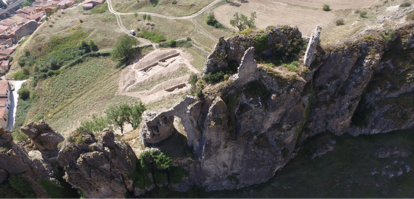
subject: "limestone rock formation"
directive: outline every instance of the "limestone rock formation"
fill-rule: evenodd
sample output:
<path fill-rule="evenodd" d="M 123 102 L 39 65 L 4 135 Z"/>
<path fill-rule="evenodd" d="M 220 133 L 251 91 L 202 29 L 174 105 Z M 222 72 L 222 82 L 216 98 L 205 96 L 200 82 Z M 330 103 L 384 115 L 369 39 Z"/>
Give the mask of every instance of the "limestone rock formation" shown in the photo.
<path fill-rule="evenodd" d="M 314 61 L 315 55 L 316 54 L 314 54 L 319 41 L 320 34 L 322 29 L 320 26 L 317 26 L 315 30 L 313 30 L 309 39 L 309 41 L 304 57 L 304 65 L 308 67 L 309 67 L 312 62 Z"/>
<path fill-rule="evenodd" d="M 14 174 L 20 174 L 22 178 L 30 184 L 35 193 L 37 197 L 48 197 L 48 196 L 39 183 L 39 179 L 49 179 L 53 172 L 50 163 L 45 159 L 41 155 L 36 158 L 28 154 L 24 149 L 19 147 L 12 140 L 12 136 L 7 130 L 3 130 L 0 126 L 0 183 L 6 180 L 9 175 Z"/>
<path fill-rule="evenodd" d="M 263 57 L 277 55 L 287 49 L 299 49 L 288 45 L 300 44 L 296 39 L 300 32 L 293 28 L 277 28 L 261 35 L 236 36 L 225 40 L 221 38 L 206 63 L 205 74 L 231 68 L 234 61 L 238 66 L 238 73 L 228 81 L 211 87 L 220 88 L 216 91 L 207 90 L 203 101 L 189 97 L 171 109 L 159 112 L 155 115 L 147 116 L 141 125 L 140 134 L 145 145 L 165 141 L 174 131 L 174 117 L 179 117 L 187 138 L 188 145 L 195 152 L 194 163 L 187 165 L 190 174 L 187 182 L 204 187 L 207 191 L 239 188 L 267 181 L 274 173 L 288 162 L 295 147 L 308 138 L 327 131 L 340 135 L 346 133 L 353 135 L 381 133 L 414 127 L 414 70 L 410 64 L 414 60 L 413 39 L 414 24 L 409 24 L 399 28 L 395 34 L 390 35 L 385 31 L 370 31 L 358 38 L 322 48 L 311 41 L 313 52 L 309 49 L 308 62 L 304 59 L 305 66 L 298 66 L 298 69 L 289 71 L 283 67 L 258 66 L 254 59 L 258 56 Z M 269 45 L 264 49 L 260 42 L 267 39 Z"/>
<path fill-rule="evenodd" d="M 45 156 L 50 157 L 56 157 L 58 152 L 58 150 L 57 145 L 64 140 L 63 136 L 56 132 L 43 120 L 39 121 L 41 122 L 34 123 L 32 122 L 26 125 L 21 127 L 21 131 L 27 135 L 31 140 L 31 144 L 32 142 L 35 150 L 38 150 L 42 152 Z"/>
<path fill-rule="evenodd" d="M 124 197 L 127 190 L 134 191 L 128 175 L 134 171 L 137 159 L 131 147 L 125 143 L 120 141 L 116 138 L 111 130 L 105 129 L 103 132 L 93 135 L 75 132 L 73 135 L 66 139 L 61 150 L 59 150 L 58 161 L 61 166 L 66 168 L 65 175 L 66 180 L 75 188 L 83 190 L 83 193 L 89 198 L 99 198 L 108 197 L 113 198 Z"/>

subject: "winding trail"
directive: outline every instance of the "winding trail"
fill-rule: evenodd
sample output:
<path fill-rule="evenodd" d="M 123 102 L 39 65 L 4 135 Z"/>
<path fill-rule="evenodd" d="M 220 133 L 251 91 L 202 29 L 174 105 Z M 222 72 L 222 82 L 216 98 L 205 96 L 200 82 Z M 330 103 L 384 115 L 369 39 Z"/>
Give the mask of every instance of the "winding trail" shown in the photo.
<path fill-rule="evenodd" d="M 171 19 L 189 19 L 194 18 L 198 16 L 208 9 L 210 8 L 221 1 L 222 0 L 216 0 L 214 1 L 197 12 L 191 15 L 187 16 L 180 17 L 168 16 L 155 13 L 147 12 L 138 12 L 138 14 L 150 14 L 150 15 L 162 18 Z M 111 0 L 108 0 L 108 4 L 110 4 L 109 8 L 112 13 L 119 15 L 132 15 L 136 13 L 120 13 L 116 11 L 112 8 L 112 4 Z"/>
<path fill-rule="evenodd" d="M 196 22 L 192 19 L 198 16 L 222 0 L 216 0 L 211 3 L 192 15 L 180 17 L 168 16 L 163 15 L 149 12 L 139 12 L 136 14 L 147 14 L 158 17 L 168 19 L 189 20 L 195 25 L 195 30 L 196 28 L 198 29 L 208 37 L 208 38 L 214 40 L 212 41 L 216 41 L 219 39 L 212 35 L 207 31 L 204 29 Z M 121 31 L 131 36 L 128 29 L 126 29 L 122 21 L 121 16 L 122 15 L 133 15 L 137 13 L 120 13 L 114 10 L 112 4 L 112 0 L 107 0 L 108 6 L 109 11 L 115 15 L 116 17 L 118 26 L 120 27 Z M 142 46 L 151 45 L 156 49 L 157 44 L 153 43 L 150 41 L 146 39 L 138 37 L 133 37 L 140 41 L 140 45 L 138 46 Z M 201 48 L 193 43 L 191 44 L 204 54 L 206 54 L 206 52 Z"/>

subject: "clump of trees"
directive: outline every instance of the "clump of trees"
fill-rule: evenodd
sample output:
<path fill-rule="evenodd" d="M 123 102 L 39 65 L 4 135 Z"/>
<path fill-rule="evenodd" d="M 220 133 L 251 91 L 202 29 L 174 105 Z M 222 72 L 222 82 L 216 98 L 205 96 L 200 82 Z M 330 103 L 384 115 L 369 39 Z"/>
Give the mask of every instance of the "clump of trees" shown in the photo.
<path fill-rule="evenodd" d="M 137 45 L 138 43 L 138 41 L 134 38 L 127 35 L 122 35 L 117 41 L 115 45 L 111 54 L 112 61 L 113 60 L 127 60 L 133 56 L 134 51 L 133 47 Z"/>
<path fill-rule="evenodd" d="M 131 106 L 126 104 L 122 104 L 118 106 L 112 106 L 108 108 L 105 112 L 109 121 L 111 121 L 115 126 L 120 128 L 121 132 L 122 135 L 123 133 L 123 127 L 124 123 L 127 123 L 131 125 L 133 129 L 139 128 L 138 127 L 141 121 L 141 116 L 142 114 L 146 109 L 145 105 L 141 102 L 139 104 L 133 105 Z"/>
<path fill-rule="evenodd" d="M 215 18 L 214 14 L 212 13 L 210 13 L 207 18 L 207 25 L 212 26 L 216 28 L 220 28 L 224 29 L 225 28 L 223 24 L 219 23 Z"/>
<path fill-rule="evenodd" d="M 130 124 L 134 130 L 138 127 L 141 121 L 141 117 L 143 113 L 146 109 L 145 105 L 141 102 L 139 104 L 131 105 L 125 104 L 110 106 L 105 112 L 106 116 L 97 117 L 96 115 L 92 115 L 92 120 L 83 121 L 80 127 L 77 128 L 77 132 L 92 134 L 97 131 L 101 131 L 105 128 L 110 128 L 115 127 L 120 128 L 122 135 L 123 133 L 125 123 Z"/>
<path fill-rule="evenodd" d="M 249 18 L 243 14 L 239 15 L 239 13 L 237 12 L 233 15 L 233 19 L 230 20 L 230 24 L 234 27 L 239 29 L 239 31 L 241 31 L 247 28 L 248 26 L 249 30 L 251 28 L 255 28 L 255 20 L 257 17 L 256 12 L 251 13 L 251 17 Z"/>

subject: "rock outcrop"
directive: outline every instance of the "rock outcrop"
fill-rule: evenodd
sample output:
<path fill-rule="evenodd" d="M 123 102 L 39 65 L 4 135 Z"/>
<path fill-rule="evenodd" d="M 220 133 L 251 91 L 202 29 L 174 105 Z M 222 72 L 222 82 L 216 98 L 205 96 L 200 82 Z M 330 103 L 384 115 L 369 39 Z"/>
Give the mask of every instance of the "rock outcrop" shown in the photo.
<path fill-rule="evenodd" d="M 125 197 L 127 190 L 132 192 L 134 188 L 129 176 L 135 169 L 137 159 L 131 147 L 124 142 L 119 141 L 111 130 L 105 129 L 104 131 L 94 135 L 83 133 L 74 132 L 73 135 L 66 139 L 58 156 L 58 161 L 61 166 L 66 168 L 65 175 L 66 181 L 71 184 L 73 188 L 81 189 L 88 198 L 114 198 Z"/>
<path fill-rule="evenodd" d="M 57 157 L 58 152 L 58 148 L 57 146 L 59 143 L 64 141 L 64 137 L 57 132 L 56 132 L 43 120 L 39 121 L 41 122 L 34 123 L 32 122 L 26 125 L 21 127 L 21 131 L 27 135 L 30 138 L 31 142 L 34 146 L 34 150 L 38 150 L 44 155 L 49 158 L 53 157 Z"/>
<path fill-rule="evenodd" d="M 311 42 L 313 53 L 309 49 L 307 58 L 311 63 L 304 60 L 305 65 L 299 65 L 295 68 L 275 67 L 264 65 L 257 66 L 254 57 L 270 58 L 279 56 L 278 52 L 290 52 L 294 49 L 303 48 L 296 38 L 301 33 L 291 28 L 276 28 L 265 33 L 231 37 L 227 40 L 221 39 L 206 62 L 204 74 L 231 70 L 233 62 L 238 65 L 238 73 L 228 81 L 214 85 L 215 91 L 211 88 L 205 89 L 204 100 L 195 100 L 190 96 L 170 110 L 160 112 L 154 117 L 147 117 L 141 125 L 140 134 L 145 145 L 164 141 L 174 132 L 173 117 L 179 117 L 188 139 L 188 144 L 195 153 L 195 162 L 188 166 L 190 174 L 188 180 L 192 184 L 204 187 L 207 191 L 239 188 L 267 181 L 274 173 L 288 162 L 295 147 L 309 137 L 328 131 L 338 135 L 346 133 L 353 135 L 381 133 L 414 127 L 414 69 L 410 64 L 414 60 L 413 35 L 414 25 L 410 24 L 400 28 L 394 34 L 383 31 L 370 31 L 360 37 L 323 48 L 313 45 L 317 42 Z M 266 40 L 269 45 L 261 46 L 261 40 Z"/>
<path fill-rule="evenodd" d="M 0 127 L 0 183 L 4 182 L 10 175 L 20 176 L 24 181 L 28 182 L 31 188 L 26 188 L 26 190 L 33 190 L 37 197 L 41 197 L 44 198 L 49 197 L 40 185 L 39 183 L 40 179 L 45 179 L 49 180 L 52 176 L 53 172 L 52 168 L 48 160 L 44 159 L 38 150 L 37 152 L 41 156 L 35 156 L 27 153 L 24 149 L 19 147 L 12 141 L 12 137 L 10 133 L 6 130 Z"/>
<path fill-rule="evenodd" d="M 309 67 L 312 62 L 314 61 L 315 55 L 315 51 L 318 44 L 320 35 L 322 28 L 319 26 L 317 26 L 315 30 L 313 30 L 309 39 L 308 45 L 304 56 L 304 65 L 308 67 Z"/>

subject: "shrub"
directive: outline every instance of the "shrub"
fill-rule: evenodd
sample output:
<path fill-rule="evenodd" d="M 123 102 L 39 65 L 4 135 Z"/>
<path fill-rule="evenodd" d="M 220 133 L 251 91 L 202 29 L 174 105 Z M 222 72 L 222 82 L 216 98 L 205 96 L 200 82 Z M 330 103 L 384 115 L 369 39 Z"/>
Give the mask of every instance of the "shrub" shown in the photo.
<path fill-rule="evenodd" d="M 187 171 L 180 167 L 174 167 L 170 168 L 170 173 L 169 171 L 170 180 L 172 184 L 177 184 L 181 182 L 183 177 L 188 177 L 189 175 L 189 173 Z"/>
<path fill-rule="evenodd" d="M 139 15 L 136 13 L 134 13 L 134 16 L 137 17 Z"/>
<path fill-rule="evenodd" d="M 327 4 L 323 4 L 323 6 L 322 6 L 324 11 L 330 11 L 330 6 Z"/>
<path fill-rule="evenodd" d="M 409 2 L 405 2 L 401 4 L 400 3 L 400 7 L 407 7 L 411 6 L 411 3 Z"/>
<path fill-rule="evenodd" d="M 19 97 L 24 100 L 28 99 L 30 96 L 30 90 L 27 88 L 22 88 L 18 90 Z"/>
<path fill-rule="evenodd" d="M 371 57 L 374 57 L 377 51 L 376 49 L 370 49 L 369 53 Z"/>
<path fill-rule="evenodd" d="M 338 26 L 343 25 L 345 24 L 343 19 L 338 19 L 336 22 L 337 27 Z"/>
<path fill-rule="evenodd" d="M 227 74 L 225 74 L 224 77 L 225 80 L 228 80 L 229 79 L 229 75 Z"/>
<path fill-rule="evenodd" d="M 35 198 L 36 196 L 33 190 L 31 185 L 21 176 L 24 173 L 19 173 L 21 174 L 10 174 L 8 180 L 11 186 L 12 187 L 17 190 L 20 194 L 27 198 Z"/>
<path fill-rule="evenodd" d="M 261 36 L 255 38 L 255 42 L 254 46 L 256 50 L 257 53 L 259 53 L 267 49 L 268 47 L 269 49 L 269 43 L 268 36 L 267 34 L 264 34 L 260 35 Z"/>
<path fill-rule="evenodd" d="M 223 24 L 219 23 L 215 18 L 213 14 L 212 13 L 208 15 L 207 18 L 207 25 L 212 26 L 216 28 L 220 28 L 224 29 L 225 28 Z"/>
<path fill-rule="evenodd" d="M 173 47 L 177 46 L 176 45 L 176 41 L 174 39 L 170 39 L 168 42 L 168 46 Z"/>
<path fill-rule="evenodd" d="M 224 76 L 223 72 L 219 71 L 220 72 L 213 73 L 215 74 L 209 73 L 203 76 L 203 80 L 204 80 L 208 83 L 215 84 L 213 83 L 217 83 L 223 80 Z"/>
<path fill-rule="evenodd" d="M 188 81 L 191 85 L 195 85 L 196 81 L 197 83 L 198 78 L 196 73 L 192 73 L 191 72 L 190 77 Z"/>
<path fill-rule="evenodd" d="M 177 2 L 178 1 L 174 0 L 172 2 L 172 4 L 177 4 Z"/>
<path fill-rule="evenodd" d="M 408 20 L 414 20 L 414 12 L 412 12 L 408 14 L 406 18 Z"/>
<path fill-rule="evenodd" d="M 13 78 L 16 80 L 22 79 L 26 79 L 29 78 L 29 77 L 20 71 L 16 73 L 14 73 Z"/>
<path fill-rule="evenodd" d="M 28 138 L 28 136 L 20 131 L 19 130 L 17 131 L 12 133 L 13 140 L 16 141 L 26 141 Z"/>
<path fill-rule="evenodd" d="M 367 12 L 365 11 L 363 11 L 359 13 L 361 18 L 366 18 Z"/>
<path fill-rule="evenodd" d="M 202 99 L 204 96 L 204 95 L 201 89 L 199 90 L 198 90 L 196 94 L 198 98 Z"/>
<path fill-rule="evenodd" d="M 24 74 L 28 76 L 30 75 L 30 69 L 26 66 L 22 68 L 23 75 Z"/>
<path fill-rule="evenodd" d="M 159 43 L 165 41 L 166 41 L 166 39 L 163 35 L 153 32 L 146 31 L 144 30 L 143 32 L 138 34 L 138 36 L 151 40 L 152 42 Z"/>

